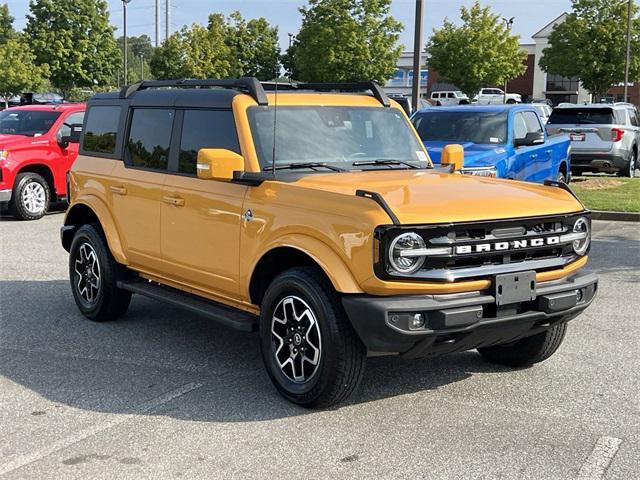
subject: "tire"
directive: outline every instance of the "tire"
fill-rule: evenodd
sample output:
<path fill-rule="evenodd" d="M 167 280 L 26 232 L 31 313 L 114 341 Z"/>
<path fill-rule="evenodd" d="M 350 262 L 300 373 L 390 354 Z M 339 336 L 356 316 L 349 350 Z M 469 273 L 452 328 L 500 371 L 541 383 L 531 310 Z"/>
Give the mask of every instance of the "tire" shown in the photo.
<path fill-rule="evenodd" d="M 23 220 L 37 220 L 43 217 L 49 209 L 51 192 L 48 184 L 42 176 L 32 172 L 19 173 L 15 180 L 12 196 L 9 206 L 10 213 L 16 218 Z"/>
<path fill-rule="evenodd" d="M 566 322 L 552 327 L 546 331 L 508 344 L 492 346 L 478 349 L 479 353 L 488 361 L 492 363 L 514 367 L 526 367 L 544 361 L 554 354 L 561 344 L 565 335 L 567 327 Z"/>
<path fill-rule="evenodd" d="M 90 320 L 98 322 L 114 320 L 122 316 L 128 309 L 131 298 L 130 292 L 117 288 L 118 273 L 124 268 L 117 263 L 111 254 L 104 234 L 99 226 L 91 224 L 82 226 L 76 233 L 71 244 L 69 260 L 69 274 L 71 287 L 76 304 L 83 315 Z"/>
<path fill-rule="evenodd" d="M 557 182 L 560 183 L 568 183 L 567 180 L 567 178 L 562 170 L 561 169 L 558 173 L 557 178 Z"/>
<path fill-rule="evenodd" d="M 286 271 L 273 280 L 268 288 L 261 305 L 260 332 L 261 351 L 265 367 L 269 376 L 279 393 L 289 401 L 307 408 L 325 408 L 344 401 L 357 389 L 363 376 L 366 362 L 366 349 L 353 329 L 344 311 L 338 294 L 320 271 L 312 267 L 300 267 Z"/>
<path fill-rule="evenodd" d="M 506 101 L 506 104 L 515 104 L 516 102 L 515 100 L 511 99 L 510 99 Z"/>
<path fill-rule="evenodd" d="M 634 149 L 630 155 L 630 157 L 627 166 L 623 169 L 618 171 L 618 176 L 624 177 L 633 178 L 635 174 L 637 158 L 637 153 Z"/>

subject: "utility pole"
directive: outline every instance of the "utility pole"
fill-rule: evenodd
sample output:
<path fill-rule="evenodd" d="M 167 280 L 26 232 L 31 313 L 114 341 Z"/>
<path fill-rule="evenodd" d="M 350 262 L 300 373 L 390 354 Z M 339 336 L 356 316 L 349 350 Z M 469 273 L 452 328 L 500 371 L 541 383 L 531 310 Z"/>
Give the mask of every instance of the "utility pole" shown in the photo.
<path fill-rule="evenodd" d="M 170 34 L 171 16 L 171 0 L 166 0 L 165 9 L 165 41 L 169 39 Z"/>
<path fill-rule="evenodd" d="M 160 46 L 160 0 L 155 0 L 155 46 L 156 48 Z"/>
<path fill-rule="evenodd" d="M 412 104 L 414 111 L 418 109 L 418 105 L 420 96 L 421 84 L 421 72 L 422 34 L 423 15 L 422 13 L 423 7 L 423 0 L 416 0 L 416 5 L 414 27 L 415 25 L 414 40 L 413 73 L 412 96 Z"/>
<path fill-rule="evenodd" d="M 515 19 L 515 17 L 511 17 L 510 19 L 502 18 L 502 19 L 505 23 L 506 24 L 508 33 L 510 33 Z M 504 87 L 503 103 L 506 104 L 507 91 L 508 85 L 508 80 L 505 80 Z"/>
<path fill-rule="evenodd" d="M 140 55 L 141 67 L 141 81 L 144 80 L 144 55 L 142 54 Z"/>
<path fill-rule="evenodd" d="M 123 44 L 124 74 L 123 78 L 124 80 L 124 85 L 127 85 L 128 61 L 128 50 L 127 27 L 127 5 L 132 0 L 122 0 L 123 6 L 123 20 L 124 40 Z"/>
<path fill-rule="evenodd" d="M 626 50 L 625 77 L 624 84 L 624 101 L 627 102 L 628 100 L 628 94 L 629 72 L 630 59 L 631 37 L 631 32 L 632 10 L 632 0 L 628 0 L 628 7 L 627 12 L 628 16 L 627 21 L 627 27 Z"/>

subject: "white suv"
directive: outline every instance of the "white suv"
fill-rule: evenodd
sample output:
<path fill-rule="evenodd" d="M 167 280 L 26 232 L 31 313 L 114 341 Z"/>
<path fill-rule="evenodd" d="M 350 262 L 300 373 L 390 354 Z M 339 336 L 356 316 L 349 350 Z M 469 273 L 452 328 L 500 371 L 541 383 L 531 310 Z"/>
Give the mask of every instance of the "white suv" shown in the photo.
<path fill-rule="evenodd" d="M 521 95 L 508 93 L 505 95 L 504 91 L 498 88 L 483 88 L 475 98 L 474 101 L 480 104 L 501 104 L 505 103 L 510 104 L 521 103 L 522 101 Z"/>
<path fill-rule="evenodd" d="M 469 97 L 461 91 L 439 91 L 435 92 L 432 92 L 430 99 L 432 103 L 438 106 L 443 106 L 460 105 L 469 104 Z"/>

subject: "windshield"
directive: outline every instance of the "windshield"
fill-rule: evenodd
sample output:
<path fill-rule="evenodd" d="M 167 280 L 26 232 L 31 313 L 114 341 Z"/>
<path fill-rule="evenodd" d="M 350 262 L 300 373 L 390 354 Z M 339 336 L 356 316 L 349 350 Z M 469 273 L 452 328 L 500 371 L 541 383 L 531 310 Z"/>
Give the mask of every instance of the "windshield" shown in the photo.
<path fill-rule="evenodd" d="M 415 162 L 417 166 L 427 167 L 427 157 L 422 146 L 407 121 L 400 111 L 394 108 L 362 107 L 288 106 L 277 108 L 277 126 L 275 130 L 275 166 L 302 163 L 325 163 L 345 170 L 362 169 L 362 165 L 352 165 L 366 161 L 391 160 Z M 258 157 L 262 168 L 267 168 L 271 165 L 274 154 L 274 107 L 253 107 L 249 109 L 249 119 Z M 408 168 L 398 163 L 385 168 Z M 373 165 L 366 168 L 381 168 L 380 165 Z"/>
<path fill-rule="evenodd" d="M 507 112 L 451 111 L 434 111 L 417 114 L 412 120 L 421 139 L 425 141 L 438 141 L 462 143 L 472 142 L 478 144 L 505 144 L 507 140 Z"/>
<path fill-rule="evenodd" d="M 16 110 L 5 110 L 0 113 L 0 134 L 34 136 L 45 135 L 60 115 L 60 112 L 46 111 Z"/>
<path fill-rule="evenodd" d="M 581 109 L 577 108 L 557 108 L 553 110 L 548 122 L 550 124 L 612 124 L 616 123 L 614 117 L 612 108 L 585 108 Z"/>

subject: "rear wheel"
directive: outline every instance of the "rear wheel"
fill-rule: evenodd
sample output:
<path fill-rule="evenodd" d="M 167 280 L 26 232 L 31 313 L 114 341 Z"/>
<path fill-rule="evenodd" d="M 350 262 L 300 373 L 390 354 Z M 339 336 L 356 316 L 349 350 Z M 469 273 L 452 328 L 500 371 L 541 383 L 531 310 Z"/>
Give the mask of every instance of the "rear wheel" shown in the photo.
<path fill-rule="evenodd" d="M 516 102 L 516 101 L 512 99 L 510 99 L 505 103 L 510 104 L 515 104 Z"/>
<path fill-rule="evenodd" d="M 562 343 L 565 335 L 567 326 L 565 322 L 554 326 L 542 333 L 507 344 L 477 349 L 479 352 L 488 362 L 514 367 L 521 367 L 530 366 L 545 360 L 553 355 Z"/>
<path fill-rule="evenodd" d="M 567 178 L 563 170 L 560 170 L 558 173 L 557 178 L 557 182 L 560 183 L 567 183 Z"/>
<path fill-rule="evenodd" d="M 366 349 L 353 329 L 344 311 L 338 295 L 325 277 L 316 268 L 302 267 L 284 272 L 271 283 L 262 302 L 260 325 L 260 339 L 262 355 L 267 372 L 279 393 L 291 402 L 310 408 L 327 407 L 346 400 L 358 386 L 363 376 L 366 359 Z"/>
<path fill-rule="evenodd" d="M 629 161 L 626 167 L 618 172 L 618 176 L 633 178 L 635 174 L 637 158 L 637 153 L 634 149 L 630 155 Z"/>
<path fill-rule="evenodd" d="M 9 208 L 12 215 L 17 218 L 23 220 L 36 220 L 42 218 L 46 213 L 49 207 L 51 193 L 47 181 L 41 176 L 32 172 L 26 172 L 17 175 L 15 181 Z"/>
<path fill-rule="evenodd" d="M 130 292 L 117 288 L 118 271 L 123 268 L 118 264 L 112 256 L 102 230 L 96 225 L 84 225 L 76 233 L 71 244 L 69 260 L 69 272 L 71 287 L 76 304 L 83 315 L 87 318 L 96 322 L 114 320 L 123 315 L 128 308 L 131 298 Z"/>

